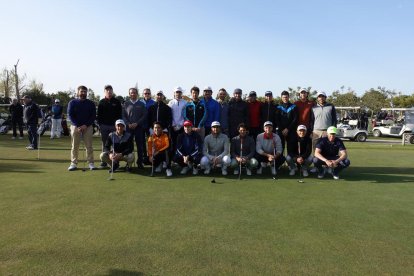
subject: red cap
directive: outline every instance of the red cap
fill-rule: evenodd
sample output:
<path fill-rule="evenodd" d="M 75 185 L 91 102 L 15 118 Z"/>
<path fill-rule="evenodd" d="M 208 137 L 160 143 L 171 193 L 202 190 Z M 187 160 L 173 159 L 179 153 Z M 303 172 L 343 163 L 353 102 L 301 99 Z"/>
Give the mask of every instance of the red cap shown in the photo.
<path fill-rule="evenodd" d="M 193 126 L 192 122 L 188 120 L 184 121 L 184 126 Z"/>

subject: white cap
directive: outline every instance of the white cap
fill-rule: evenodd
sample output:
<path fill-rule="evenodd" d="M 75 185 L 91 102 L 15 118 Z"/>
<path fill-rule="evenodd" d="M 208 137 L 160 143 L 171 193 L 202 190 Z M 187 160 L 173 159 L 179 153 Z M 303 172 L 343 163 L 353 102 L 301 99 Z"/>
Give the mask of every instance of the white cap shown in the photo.
<path fill-rule="evenodd" d="M 183 92 L 183 89 L 179 86 L 175 88 L 174 91 L 175 92 Z"/>
<path fill-rule="evenodd" d="M 204 87 L 203 91 L 212 91 L 212 88 L 209 86 L 205 86 L 207 87 Z"/>
<path fill-rule="evenodd" d="M 163 92 L 164 91 L 160 90 L 155 94 L 157 95 L 162 94 L 160 95 L 164 96 Z"/>
<path fill-rule="evenodd" d="M 300 125 L 297 127 L 297 131 L 301 130 L 305 130 L 306 132 L 307 129 L 305 125 Z"/>
<path fill-rule="evenodd" d="M 126 124 L 125 123 L 122 119 L 118 119 L 117 121 L 116 119 L 115 126 L 121 124 L 125 127 L 126 127 Z"/>
<path fill-rule="evenodd" d="M 317 95 L 317 97 L 322 96 L 326 97 L 326 93 L 322 91 L 323 92 L 318 92 Z"/>
<path fill-rule="evenodd" d="M 273 123 L 270 121 L 266 121 L 263 126 L 265 127 L 265 126 L 269 125 L 273 126 Z"/>
<path fill-rule="evenodd" d="M 211 125 L 212 126 L 210 127 L 221 126 L 220 122 L 216 121 L 213 121 Z"/>
<path fill-rule="evenodd" d="M 59 99 L 55 99 L 55 103 L 60 103 L 60 100 Z"/>

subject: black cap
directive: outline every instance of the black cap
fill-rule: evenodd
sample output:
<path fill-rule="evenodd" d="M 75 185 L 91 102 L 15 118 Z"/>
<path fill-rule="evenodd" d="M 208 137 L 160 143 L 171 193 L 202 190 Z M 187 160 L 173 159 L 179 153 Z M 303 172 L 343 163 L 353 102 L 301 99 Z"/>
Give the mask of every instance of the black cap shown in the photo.
<path fill-rule="evenodd" d="M 265 94 L 265 96 L 273 96 L 272 91 L 266 91 Z"/>
<path fill-rule="evenodd" d="M 235 94 L 241 94 L 242 92 L 243 91 L 239 88 L 236 88 L 234 91 Z"/>
<path fill-rule="evenodd" d="M 255 91 L 251 91 L 249 94 L 249 97 L 256 97 L 257 95 Z"/>

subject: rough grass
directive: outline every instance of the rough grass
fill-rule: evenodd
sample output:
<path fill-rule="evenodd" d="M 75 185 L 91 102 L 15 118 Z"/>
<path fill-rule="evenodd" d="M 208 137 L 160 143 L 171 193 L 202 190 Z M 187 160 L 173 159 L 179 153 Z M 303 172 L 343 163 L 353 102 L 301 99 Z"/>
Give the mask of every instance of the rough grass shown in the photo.
<path fill-rule="evenodd" d="M 323 274 L 372 275 L 383 274 L 414 275 L 414 193 L 413 146 L 359 143 L 347 143 L 352 164 L 341 176 L 346 180 L 335 181 L 330 178 L 319 180 L 314 177 L 307 178 L 303 184 L 297 182 L 297 178 L 289 178 L 285 170 L 275 182 L 270 176 L 245 178 L 240 182 L 232 175 L 224 178 L 217 174 L 216 184 L 211 183 L 212 176 L 184 177 L 176 176 L 168 180 L 164 175 L 150 178 L 148 168 L 139 174 L 115 173 L 115 181 L 108 181 L 108 171 L 67 172 L 69 153 L 69 139 L 52 140 L 42 136 L 40 160 L 37 160 L 37 152 L 24 150 L 26 141 L 12 141 L 9 136 L 0 136 L 1 155 L 0 160 L 0 275 L 148 275 L 159 274 L 163 275 L 232 274 L 244 275 L 261 274 Z M 99 149 L 99 139 L 96 138 L 95 149 Z"/>

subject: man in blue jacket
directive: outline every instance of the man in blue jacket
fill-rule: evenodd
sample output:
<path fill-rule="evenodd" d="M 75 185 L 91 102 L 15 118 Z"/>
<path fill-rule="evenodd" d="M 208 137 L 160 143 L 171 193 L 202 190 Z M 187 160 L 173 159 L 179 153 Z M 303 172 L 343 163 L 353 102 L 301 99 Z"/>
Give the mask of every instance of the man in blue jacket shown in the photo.
<path fill-rule="evenodd" d="M 52 120 L 51 135 L 50 137 L 51 139 L 56 138 L 60 138 L 62 132 L 62 128 L 61 126 L 62 120 L 63 108 L 60 104 L 60 100 L 59 99 L 55 99 L 55 103 L 52 107 L 51 109 L 52 117 L 51 122 Z"/>
<path fill-rule="evenodd" d="M 83 86 L 79 86 L 77 90 L 77 94 L 78 98 L 70 101 L 68 105 L 68 117 L 71 122 L 71 128 L 70 126 L 72 146 L 71 151 L 71 163 L 68 169 L 69 171 L 73 171 L 77 169 L 78 157 L 80 142 L 83 138 L 83 140 L 86 150 L 87 159 L 89 164 L 89 170 L 95 170 L 93 152 L 92 142 L 93 138 L 93 123 L 96 117 L 96 108 L 95 104 L 91 100 L 87 99 L 87 87 Z"/>
<path fill-rule="evenodd" d="M 27 95 L 23 97 L 25 105 L 24 104 L 23 116 L 24 122 L 25 122 L 27 126 L 28 136 L 30 144 L 25 148 L 29 150 L 34 150 L 38 148 L 38 137 L 37 132 L 38 120 L 40 116 L 40 110 L 37 104 L 33 102 L 31 97 Z"/>
<path fill-rule="evenodd" d="M 218 102 L 214 99 L 212 97 L 212 87 L 208 86 L 204 88 L 203 95 L 204 93 L 204 98 L 202 101 L 206 107 L 207 111 L 207 117 L 205 121 L 205 134 L 206 136 L 210 134 L 211 132 L 211 123 L 214 121 L 220 121 L 220 106 Z"/>

